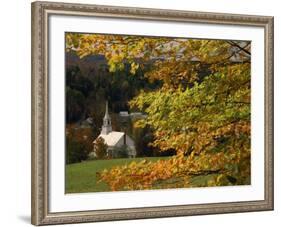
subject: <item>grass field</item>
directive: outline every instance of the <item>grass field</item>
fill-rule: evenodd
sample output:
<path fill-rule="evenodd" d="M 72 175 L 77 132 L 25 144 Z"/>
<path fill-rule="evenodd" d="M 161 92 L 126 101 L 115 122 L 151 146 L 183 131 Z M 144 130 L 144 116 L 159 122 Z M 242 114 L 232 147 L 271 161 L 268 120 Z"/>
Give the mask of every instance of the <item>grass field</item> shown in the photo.
<path fill-rule="evenodd" d="M 78 193 L 93 192 L 110 191 L 109 187 L 105 183 L 101 182 L 102 183 L 97 183 L 96 177 L 96 173 L 104 169 L 109 169 L 114 166 L 123 165 L 135 161 L 137 162 L 142 160 L 145 158 L 136 158 L 132 159 L 121 159 L 101 160 L 85 161 L 85 162 L 66 165 L 66 186 L 65 193 Z M 145 159 L 152 161 L 156 161 L 160 159 L 165 159 L 169 157 L 150 157 Z"/>

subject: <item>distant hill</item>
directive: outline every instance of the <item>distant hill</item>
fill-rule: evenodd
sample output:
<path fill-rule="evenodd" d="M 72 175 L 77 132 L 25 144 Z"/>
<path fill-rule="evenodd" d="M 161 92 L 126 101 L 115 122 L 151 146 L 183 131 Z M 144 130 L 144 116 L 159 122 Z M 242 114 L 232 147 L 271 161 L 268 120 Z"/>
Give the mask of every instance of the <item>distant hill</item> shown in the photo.
<path fill-rule="evenodd" d="M 78 66 L 84 76 L 88 76 L 89 75 L 97 72 L 98 71 L 108 71 L 108 68 L 106 58 L 102 55 L 91 55 L 80 59 L 74 52 L 67 52 L 66 54 L 65 65 L 66 63 L 66 68 L 69 68 L 74 66 Z"/>

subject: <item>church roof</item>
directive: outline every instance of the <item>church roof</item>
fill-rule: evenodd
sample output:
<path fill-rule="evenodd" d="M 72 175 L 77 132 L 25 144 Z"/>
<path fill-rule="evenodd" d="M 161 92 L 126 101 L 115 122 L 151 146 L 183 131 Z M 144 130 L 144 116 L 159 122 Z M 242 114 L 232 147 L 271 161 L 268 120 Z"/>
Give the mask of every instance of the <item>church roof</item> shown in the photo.
<path fill-rule="evenodd" d="M 124 132 L 112 131 L 107 134 L 101 134 L 97 137 L 99 138 L 102 137 L 107 145 L 110 146 L 115 146 L 120 140 L 121 139 L 122 139 L 125 134 Z"/>

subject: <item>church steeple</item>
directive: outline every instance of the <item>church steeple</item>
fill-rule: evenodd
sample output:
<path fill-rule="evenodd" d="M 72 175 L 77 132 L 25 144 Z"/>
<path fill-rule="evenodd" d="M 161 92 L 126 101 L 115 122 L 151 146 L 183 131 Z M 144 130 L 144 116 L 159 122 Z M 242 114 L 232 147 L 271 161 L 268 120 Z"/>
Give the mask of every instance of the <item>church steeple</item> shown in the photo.
<path fill-rule="evenodd" d="M 108 101 L 106 101 L 106 106 L 105 115 L 103 119 L 103 122 L 101 134 L 107 134 L 111 132 L 112 131 L 111 120 L 111 119 L 108 112 Z"/>

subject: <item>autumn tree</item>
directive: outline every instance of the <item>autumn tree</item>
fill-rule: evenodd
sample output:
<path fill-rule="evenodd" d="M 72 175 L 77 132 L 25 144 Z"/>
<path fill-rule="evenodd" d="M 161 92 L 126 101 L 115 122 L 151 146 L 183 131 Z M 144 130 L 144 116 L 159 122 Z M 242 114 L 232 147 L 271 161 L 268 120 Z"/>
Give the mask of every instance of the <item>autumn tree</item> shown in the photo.
<path fill-rule="evenodd" d="M 150 145 L 164 151 L 171 149 L 176 150 L 177 155 L 167 160 L 154 162 L 145 161 L 106 170 L 100 175 L 101 180 L 106 181 L 110 186 L 112 190 L 124 190 L 149 188 L 192 187 L 191 181 L 194 176 L 211 174 L 213 178 L 209 178 L 205 185 L 234 185 L 250 183 L 250 140 L 251 136 L 250 123 L 251 78 L 250 80 L 251 43 L 246 41 L 206 40 L 175 38 L 103 35 L 67 33 L 67 51 L 74 51 L 81 57 L 93 54 L 103 54 L 106 58 L 111 72 L 123 70 L 126 64 L 130 65 L 131 75 L 143 69 L 148 62 L 152 65 L 151 69 L 145 73 L 145 77 L 151 82 L 160 81 L 162 85 L 159 89 L 151 91 L 143 90 L 129 102 L 130 106 L 146 113 L 148 118 L 138 120 L 134 126 L 143 128 L 149 126 L 153 131 L 154 140 Z"/>
<path fill-rule="evenodd" d="M 96 157 L 96 158 L 100 159 L 104 159 L 107 155 L 107 149 L 108 147 L 105 142 L 103 138 L 102 137 L 98 137 L 100 138 L 97 138 L 94 144 L 94 150 Z"/>
<path fill-rule="evenodd" d="M 90 153 L 93 149 L 93 147 L 92 143 L 93 139 L 92 130 L 89 128 L 80 128 L 74 127 L 76 126 L 72 124 L 68 124 L 66 128 L 66 162 L 67 164 L 80 162 L 84 160 L 87 160 Z"/>

